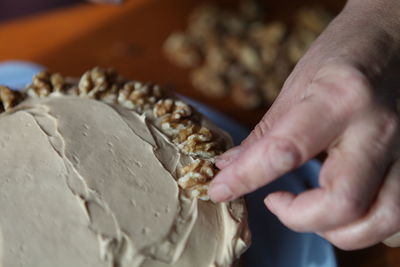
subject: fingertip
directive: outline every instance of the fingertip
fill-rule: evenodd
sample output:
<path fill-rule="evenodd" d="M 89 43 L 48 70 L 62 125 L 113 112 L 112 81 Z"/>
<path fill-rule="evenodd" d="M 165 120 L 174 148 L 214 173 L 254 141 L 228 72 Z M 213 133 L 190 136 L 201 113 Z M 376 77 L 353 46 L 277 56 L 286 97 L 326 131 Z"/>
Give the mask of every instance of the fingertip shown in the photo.
<path fill-rule="evenodd" d="M 234 198 L 234 194 L 233 193 L 227 185 L 222 183 L 212 183 L 208 191 L 209 196 L 211 200 L 215 203 L 223 202 L 231 200 Z"/>
<path fill-rule="evenodd" d="M 277 215 L 280 211 L 287 209 L 295 198 L 295 195 L 289 192 L 283 191 L 280 191 L 269 194 L 264 200 L 264 202 L 267 208 L 273 213 Z"/>
<path fill-rule="evenodd" d="M 237 146 L 227 151 L 221 155 L 217 157 L 216 158 L 216 166 L 220 169 L 222 169 L 228 166 L 239 157 L 243 149 L 241 146 Z"/>
<path fill-rule="evenodd" d="M 224 158 L 218 157 L 217 156 L 215 164 L 217 168 L 221 169 L 220 170 L 228 166 L 229 166 L 232 161 L 228 159 L 228 160 Z"/>

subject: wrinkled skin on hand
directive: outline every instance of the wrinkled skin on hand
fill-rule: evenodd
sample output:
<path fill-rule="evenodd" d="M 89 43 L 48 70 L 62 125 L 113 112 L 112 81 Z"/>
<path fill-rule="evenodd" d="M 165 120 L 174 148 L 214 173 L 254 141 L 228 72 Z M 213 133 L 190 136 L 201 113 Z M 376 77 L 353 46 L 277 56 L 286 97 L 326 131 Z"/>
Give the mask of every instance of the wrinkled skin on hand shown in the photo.
<path fill-rule="evenodd" d="M 342 11 L 315 42 L 298 64 L 286 82 L 279 97 L 250 135 L 241 145 L 227 152 L 218 159 L 217 166 L 222 170 L 215 178 L 209 191 L 211 199 L 216 202 L 231 200 L 265 185 L 324 151 L 328 156 L 323 163 L 319 179 L 320 187 L 295 195 L 288 192 L 276 192 L 266 196 L 265 204 L 284 224 L 295 231 L 316 232 L 340 248 L 349 250 L 363 248 L 385 240 L 388 245 L 400 246 L 400 218 L 400 149 L 399 120 L 392 97 L 377 86 L 389 63 L 400 50 L 400 22 L 397 17 L 400 12 L 400 0 L 350 0 Z"/>

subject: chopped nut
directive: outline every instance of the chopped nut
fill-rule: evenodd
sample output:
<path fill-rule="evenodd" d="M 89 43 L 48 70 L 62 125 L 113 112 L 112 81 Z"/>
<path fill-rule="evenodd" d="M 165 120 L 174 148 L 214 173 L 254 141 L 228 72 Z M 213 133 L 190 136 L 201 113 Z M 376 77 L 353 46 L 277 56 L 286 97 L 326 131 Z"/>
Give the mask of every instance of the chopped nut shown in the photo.
<path fill-rule="evenodd" d="M 123 106 L 129 109 L 133 109 L 140 113 L 150 109 L 155 105 L 157 101 L 161 96 L 161 90 L 159 86 L 150 84 L 145 84 L 135 81 L 131 82 L 127 82 L 119 92 L 117 102 Z"/>
<path fill-rule="evenodd" d="M 286 31 L 286 26 L 281 22 L 278 21 L 266 24 L 262 23 L 256 23 L 252 25 L 249 31 L 249 37 L 254 41 L 260 46 L 274 46 L 278 45 L 282 42 L 287 30 Z"/>
<path fill-rule="evenodd" d="M 268 103 L 272 104 L 272 102 L 276 99 L 280 92 L 282 85 L 280 80 L 272 76 L 271 77 L 266 79 L 262 86 L 263 93 L 265 98 Z"/>
<path fill-rule="evenodd" d="M 249 0 L 242 0 L 239 5 L 239 9 L 241 16 L 245 19 L 249 21 L 260 20 L 262 20 L 264 16 L 264 11 L 265 9 L 260 5 L 259 1 Z"/>
<path fill-rule="evenodd" d="M 253 72 L 257 72 L 261 70 L 262 70 L 262 66 L 259 53 L 257 49 L 257 48 L 250 44 L 244 44 L 241 48 L 240 52 L 237 56 L 240 63 L 248 70 Z"/>
<path fill-rule="evenodd" d="M 210 130 L 204 127 L 197 125 L 190 125 L 180 130 L 178 134 L 174 137 L 173 141 L 181 150 L 189 155 L 194 156 L 199 156 L 205 158 L 209 158 L 214 156 L 218 154 L 219 152 L 217 144 L 213 140 L 213 136 Z"/>
<path fill-rule="evenodd" d="M 264 46 L 260 48 L 261 52 L 260 50 L 261 63 L 263 64 L 263 68 L 265 68 L 257 71 L 269 70 L 273 67 L 277 60 L 279 55 L 280 50 L 278 46 Z"/>
<path fill-rule="evenodd" d="M 63 76 L 58 73 L 52 73 L 45 71 L 43 71 L 34 76 L 32 80 L 32 84 L 27 87 L 26 91 L 29 97 L 46 97 L 50 95 L 58 96 L 64 94 L 66 89 L 67 89 L 68 85 L 65 81 Z"/>
<path fill-rule="evenodd" d="M 17 91 L 14 91 L 9 88 L 4 86 L 0 86 L 0 112 L 8 111 L 9 110 L 13 107 L 17 105 L 23 98 L 21 93 Z"/>
<path fill-rule="evenodd" d="M 219 20 L 221 23 L 221 27 L 224 33 L 230 35 L 236 36 L 240 36 L 244 34 L 244 32 L 246 29 L 246 22 L 235 13 L 229 10 L 221 10 L 219 16 Z"/>
<path fill-rule="evenodd" d="M 156 118 L 163 117 L 161 121 L 161 128 L 166 131 L 168 131 L 168 134 L 171 135 L 177 134 L 179 131 L 195 123 L 189 118 L 192 114 L 192 110 L 189 105 L 186 104 L 181 101 L 177 100 L 167 99 L 162 99 L 157 102 L 153 110 L 153 113 Z"/>
<path fill-rule="evenodd" d="M 184 142 L 194 135 L 198 135 L 199 140 L 204 141 L 210 141 L 212 138 L 212 134 L 210 130 L 204 127 L 193 125 L 179 132 L 179 134 L 175 137 L 174 142 L 180 144 Z"/>
<path fill-rule="evenodd" d="M 190 193 L 192 197 L 196 197 L 204 201 L 206 201 L 210 200 L 210 198 L 208 194 L 209 184 L 208 182 L 207 184 L 201 185 L 197 185 L 193 186 L 190 190 Z"/>
<path fill-rule="evenodd" d="M 204 5 L 195 9 L 189 18 L 188 28 L 187 31 L 189 35 L 197 40 L 201 40 L 202 41 L 212 39 L 216 39 L 219 33 L 218 25 L 220 24 L 219 13 L 220 15 L 220 9 L 213 5 Z"/>
<path fill-rule="evenodd" d="M 306 7 L 299 10 L 296 15 L 296 24 L 301 27 L 304 27 L 312 31 L 317 34 L 321 33 L 329 23 L 332 19 L 332 15 L 330 14 L 325 10 L 321 8 L 315 7 Z"/>
<path fill-rule="evenodd" d="M 304 28 L 296 31 L 287 42 L 287 51 L 288 59 L 289 59 L 291 63 L 296 64 L 305 53 L 314 40 L 318 37 L 317 36 L 316 34 L 310 30 Z"/>
<path fill-rule="evenodd" d="M 208 195 L 208 188 L 210 182 L 217 173 L 217 169 L 214 164 L 210 161 L 201 159 L 197 159 L 192 163 L 188 165 L 183 167 L 180 172 L 180 177 L 178 180 L 178 185 L 188 193 L 190 197 L 195 197 L 199 198 L 203 200 L 209 200 Z"/>
<path fill-rule="evenodd" d="M 281 75 L 279 64 L 289 65 L 288 69 L 292 70 L 294 66 L 307 50 L 318 35 L 326 26 L 332 17 L 327 11 L 319 8 L 308 7 L 297 10 L 294 17 L 293 26 L 282 20 L 267 22 L 265 15 L 265 8 L 256 0 L 240 0 L 235 8 L 226 7 L 217 4 L 204 6 L 194 9 L 190 17 L 186 33 L 178 32 L 182 43 L 191 43 L 183 40 L 192 40 L 196 45 L 197 53 L 201 54 L 203 64 L 190 65 L 194 68 L 191 72 L 190 79 L 193 87 L 210 97 L 221 98 L 230 94 L 235 102 L 240 106 L 247 109 L 253 109 L 270 102 L 280 92 L 275 88 L 280 88 L 289 74 Z M 241 79 L 243 69 L 258 79 L 256 84 L 251 90 L 236 80 Z M 193 52 L 183 44 L 180 53 L 187 55 L 178 55 L 183 58 L 189 57 Z M 271 75 L 278 75 L 271 80 Z M 266 75 L 268 81 L 264 82 Z"/>
<path fill-rule="evenodd" d="M 212 71 L 218 73 L 223 73 L 228 68 L 232 61 L 231 57 L 227 52 L 224 47 L 218 46 L 214 44 L 209 44 L 205 49 L 206 56 L 205 57 L 205 63 L 207 67 L 208 68 Z"/>
<path fill-rule="evenodd" d="M 227 95 L 228 91 L 227 85 L 222 76 L 222 75 L 212 71 L 207 67 L 203 67 L 192 71 L 190 78 L 192 85 L 206 95 L 217 98 L 222 98 Z"/>
<path fill-rule="evenodd" d="M 262 104 L 262 96 L 260 92 L 259 83 L 258 78 L 253 75 L 245 73 L 240 76 L 238 76 L 232 85 L 232 98 L 235 103 L 239 106 L 245 109 L 252 109 L 258 107 Z"/>
<path fill-rule="evenodd" d="M 202 59 L 199 48 L 197 46 L 196 42 L 189 36 L 182 33 L 174 33 L 168 37 L 164 44 L 163 48 L 165 53 L 172 62 L 179 66 L 184 67 L 194 67 L 199 65 Z"/>
<path fill-rule="evenodd" d="M 174 101 L 171 99 L 162 99 L 157 102 L 153 110 L 155 118 L 156 117 L 160 117 L 173 112 L 174 105 Z"/>
<path fill-rule="evenodd" d="M 79 89 L 79 96 L 86 96 L 90 98 L 101 99 L 108 99 L 109 102 L 111 99 L 116 100 L 116 98 L 118 91 L 122 86 L 124 81 L 122 77 L 116 72 L 112 69 L 104 69 L 97 67 L 84 73 L 81 78 L 78 85 Z"/>
<path fill-rule="evenodd" d="M 171 119 L 174 119 L 178 121 L 184 118 L 186 118 L 192 115 L 192 111 L 189 105 L 188 105 L 183 102 L 178 100 L 166 99 L 162 99 L 157 102 L 153 110 L 155 117 L 160 117 L 169 114 L 171 115 Z"/>
<path fill-rule="evenodd" d="M 160 124 L 162 129 L 163 130 L 164 130 L 166 134 L 172 136 L 178 133 L 183 129 L 184 129 L 195 124 L 194 123 L 191 119 L 175 120 L 171 114 L 167 114 L 162 120 Z"/>

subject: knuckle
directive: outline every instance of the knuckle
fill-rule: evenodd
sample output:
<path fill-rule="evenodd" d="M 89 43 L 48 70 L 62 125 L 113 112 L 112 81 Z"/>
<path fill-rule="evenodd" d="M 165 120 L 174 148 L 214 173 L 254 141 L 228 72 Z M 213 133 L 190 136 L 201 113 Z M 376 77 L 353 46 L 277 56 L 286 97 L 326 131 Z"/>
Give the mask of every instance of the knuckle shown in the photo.
<path fill-rule="evenodd" d="M 322 75 L 317 75 L 313 81 L 313 85 L 330 99 L 329 103 L 331 108 L 342 112 L 346 112 L 346 114 L 351 114 L 356 111 L 370 105 L 373 99 L 373 94 L 372 85 L 368 78 L 355 68 L 347 65 L 339 65 L 341 66 L 336 66 L 327 71 L 322 69 Z"/>
<path fill-rule="evenodd" d="M 270 127 L 267 121 L 263 119 L 258 123 L 254 129 L 252 134 L 254 134 L 254 135 L 257 140 L 263 137 L 266 133 Z"/>
<path fill-rule="evenodd" d="M 395 111 L 388 110 L 384 110 L 382 113 L 381 120 L 382 128 L 381 126 L 382 131 L 382 135 L 386 137 L 386 136 L 390 137 L 398 133 L 399 129 L 399 118 Z"/>
<path fill-rule="evenodd" d="M 271 146 L 266 147 L 266 148 L 271 156 L 270 161 L 271 159 L 271 164 L 276 171 L 280 172 L 289 170 L 298 166 L 302 161 L 303 157 L 299 145 L 287 138 L 275 137 L 270 137 Z"/>
<path fill-rule="evenodd" d="M 385 109 L 376 113 L 378 114 L 374 121 L 375 130 L 371 133 L 369 145 L 366 149 L 371 152 L 376 153 L 376 151 L 383 152 L 393 151 L 391 147 L 396 141 L 396 137 L 398 136 L 399 130 L 399 121 L 397 115 L 393 112 L 389 110 Z M 379 161 L 377 164 L 381 164 Z"/>
<path fill-rule="evenodd" d="M 386 231 L 390 233 L 397 232 L 400 230 L 400 206 L 396 203 L 387 203 L 385 206 L 384 218 L 382 218 L 382 221 L 385 221 L 385 225 Z"/>
<path fill-rule="evenodd" d="M 365 213 L 366 209 L 366 205 L 365 201 L 352 190 L 348 189 L 340 189 L 335 192 L 334 197 L 335 198 L 332 203 L 333 209 L 335 209 L 337 215 L 339 220 L 343 221 L 345 220 L 349 221 L 361 217 Z"/>

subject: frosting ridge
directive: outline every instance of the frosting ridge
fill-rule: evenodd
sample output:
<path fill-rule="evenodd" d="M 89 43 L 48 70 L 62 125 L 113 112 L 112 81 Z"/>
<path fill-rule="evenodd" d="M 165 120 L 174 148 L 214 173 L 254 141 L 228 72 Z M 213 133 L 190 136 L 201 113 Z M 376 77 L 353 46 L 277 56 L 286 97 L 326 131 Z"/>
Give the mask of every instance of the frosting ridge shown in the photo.
<path fill-rule="evenodd" d="M 9 173 L 0 178 L 0 185 L 5 184 L 10 186 L 0 186 L 0 210 L 4 210 L 10 219 L 19 217 L 10 208 L 12 203 L 22 205 L 19 179 L 24 180 L 22 189 L 33 189 L 32 196 L 34 206 L 31 211 L 26 211 L 27 220 L 38 226 L 37 231 L 43 235 L 52 222 L 47 222 L 44 215 L 38 220 L 32 213 L 37 209 L 55 217 L 59 240 L 47 236 L 53 245 L 48 247 L 47 253 L 69 243 L 64 240 L 69 236 L 79 251 L 71 251 L 68 255 L 74 259 L 62 261 L 58 258 L 49 259 L 48 265 L 62 263 L 66 266 L 136 266 L 150 267 L 175 266 L 230 266 L 246 247 L 249 239 L 245 221 L 246 217 L 242 202 L 216 204 L 189 198 L 180 190 L 176 181 L 178 177 L 177 168 L 192 162 L 193 158 L 180 152 L 161 131 L 146 121 L 146 116 L 116 106 L 89 99 L 73 97 L 56 97 L 54 98 L 30 99 L 11 112 L 0 115 L 0 127 L 10 128 L 0 131 L 0 140 L 6 140 L 4 153 L 0 155 L 0 169 L 8 169 Z M 20 239 L 10 242 L 13 232 L 9 221 L 0 218 L 0 230 L 3 226 L 4 252 L 3 259 L 6 265 L 17 255 L 32 262 L 39 261 L 40 253 L 9 252 L 15 249 Z M 57 208 L 66 206 L 70 209 L 62 213 Z M 16 163 L 24 165 L 23 172 L 16 167 Z M 19 158 L 21 153 L 26 153 L 23 162 Z M 48 190 L 53 190 L 49 196 L 45 197 Z M 13 168 L 7 167 L 2 162 L 10 164 Z M 61 239 L 66 244 L 57 244 Z M 53 205 L 44 204 L 51 200 Z M 1 246 L 0 242 L 0 265 L 1 261 Z M 82 235 L 76 237 L 70 233 Z M 41 266 L 48 266 L 41 261 Z M 6 188 L 14 194 L 7 193 Z"/>

